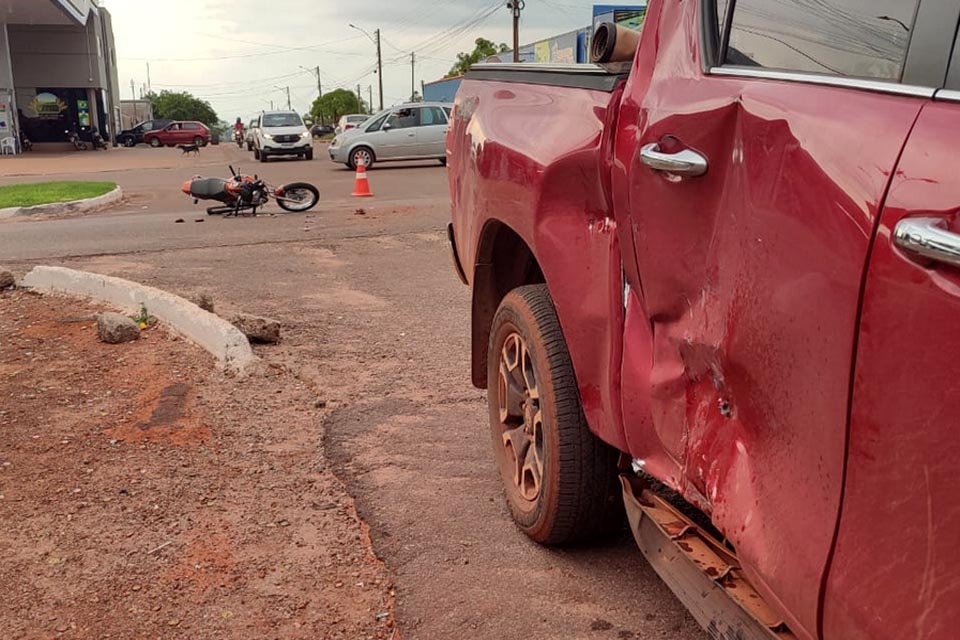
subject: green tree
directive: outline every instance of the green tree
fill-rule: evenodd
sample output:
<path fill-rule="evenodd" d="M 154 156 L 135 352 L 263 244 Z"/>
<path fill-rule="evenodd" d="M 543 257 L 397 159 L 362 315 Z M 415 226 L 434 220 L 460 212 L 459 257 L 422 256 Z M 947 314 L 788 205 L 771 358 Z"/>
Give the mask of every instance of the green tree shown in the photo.
<path fill-rule="evenodd" d="M 192 120 L 202 122 L 213 130 L 219 125 L 219 117 L 208 102 L 200 99 L 187 92 L 174 92 L 165 90 L 158 94 L 148 94 L 147 98 L 151 101 L 155 117 L 176 120 Z"/>
<path fill-rule="evenodd" d="M 498 45 L 491 41 L 479 37 L 475 42 L 475 48 L 470 54 L 461 52 L 457 56 L 457 62 L 451 69 L 445 77 L 452 77 L 462 75 L 466 73 L 472 65 L 482 61 L 491 56 L 508 51 L 509 47 L 502 43 Z"/>
<path fill-rule="evenodd" d="M 344 115 L 350 114 L 365 113 L 366 111 L 364 102 L 358 98 L 356 94 L 346 89 L 337 89 L 322 96 L 314 101 L 309 114 L 315 122 L 336 122 Z"/>

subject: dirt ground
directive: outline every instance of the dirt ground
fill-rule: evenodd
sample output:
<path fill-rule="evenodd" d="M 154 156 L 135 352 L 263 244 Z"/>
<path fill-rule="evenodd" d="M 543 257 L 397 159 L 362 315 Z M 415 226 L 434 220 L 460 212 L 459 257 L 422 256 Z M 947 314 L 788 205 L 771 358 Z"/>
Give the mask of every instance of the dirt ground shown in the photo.
<path fill-rule="evenodd" d="M 393 638 L 393 586 L 384 565 L 372 555 L 368 533 L 344 488 L 325 465 L 320 444 L 325 401 L 280 365 L 243 380 L 224 377 L 207 354 L 160 328 L 150 329 L 135 343 L 113 346 L 97 342 L 94 305 L 73 299 L 16 292 L 0 294 L 0 536 L 0 628 L 5 639 L 51 638 L 130 639 Z"/>

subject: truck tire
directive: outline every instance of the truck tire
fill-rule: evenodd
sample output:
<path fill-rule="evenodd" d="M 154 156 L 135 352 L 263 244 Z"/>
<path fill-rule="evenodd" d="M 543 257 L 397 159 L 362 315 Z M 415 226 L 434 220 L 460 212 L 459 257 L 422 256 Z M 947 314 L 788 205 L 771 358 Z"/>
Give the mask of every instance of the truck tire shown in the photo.
<path fill-rule="evenodd" d="M 583 413 L 574 371 L 555 308 L 545 284 L 516 288 L 505 297 L 494 319 L 488 351 L 487 377 L 489 414 L 494 451 L 509 509 L 517 525 L 534 541 L 549 545 L 571 544 L 608 535 L 623 525 L 623 510 L 618 481 L 618 452 L 590 432 Z"/>

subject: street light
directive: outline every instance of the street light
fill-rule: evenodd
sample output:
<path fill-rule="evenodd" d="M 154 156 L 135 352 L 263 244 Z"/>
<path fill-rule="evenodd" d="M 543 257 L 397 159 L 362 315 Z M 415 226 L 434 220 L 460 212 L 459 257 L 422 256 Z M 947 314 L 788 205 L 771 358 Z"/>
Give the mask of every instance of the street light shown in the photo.
<path fill-rule="evenodd" d="M 377 53 L 377 72 L 379 83 L 379 96 L 380 110 L 384 110 L 384 104 L 383 100 L 384 96 L 383 87 L 383 72 L 381 46 L 380 28 L 375 31 L 375 38 L 365 30 L 353 24 L 347 26 L 364 34 L 376 45 Z"/>

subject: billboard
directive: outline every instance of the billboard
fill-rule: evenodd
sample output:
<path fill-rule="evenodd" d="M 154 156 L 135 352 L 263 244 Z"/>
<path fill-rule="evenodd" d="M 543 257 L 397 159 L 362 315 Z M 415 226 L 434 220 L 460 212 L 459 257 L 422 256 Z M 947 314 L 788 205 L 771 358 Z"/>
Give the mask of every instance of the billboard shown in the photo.
<path fill-rule="evenodd" d="M 585 61 L 583 57 L 584 41 L 586 37 L 586 30 L 579 30 L 566 33 L 521 48 L 520 53 L 521 61 L 528 61 L 540 63 L 567 64 L 574 64 Z M 528 60 L 528 51 L 533 54 Z"/>
<path fill-rule="evenodd" d="M 637 4 L 628 6 L 622 5 L 594 5 L 593 10 L 593 28 L 595 29 L 602 23 L 607 22 L 611 22 L 624 27 L 638 31 L 641 30 L 646 16 L 647 8 L 647 2 L 641 2 Z"/>

